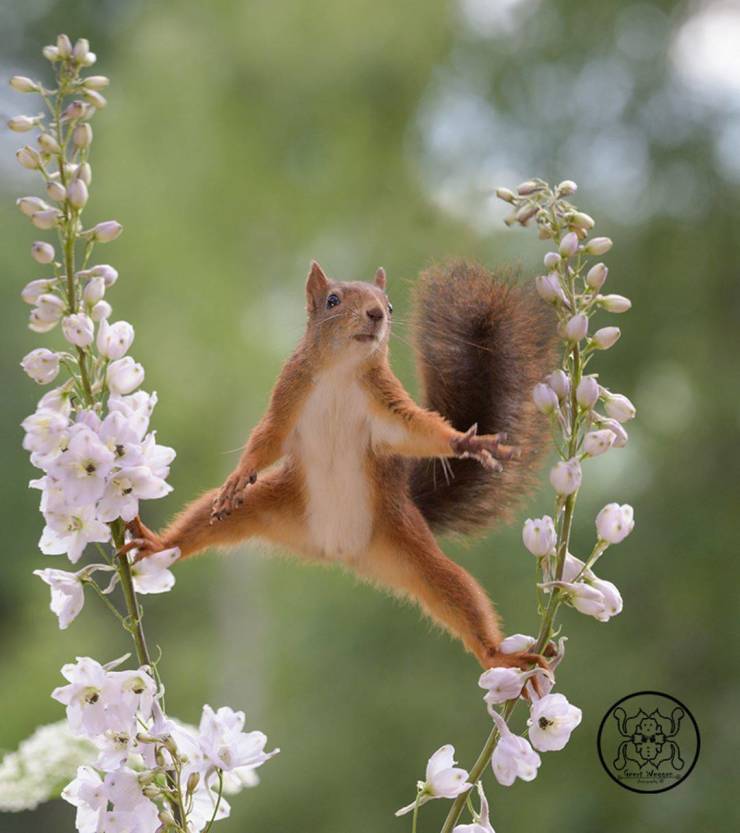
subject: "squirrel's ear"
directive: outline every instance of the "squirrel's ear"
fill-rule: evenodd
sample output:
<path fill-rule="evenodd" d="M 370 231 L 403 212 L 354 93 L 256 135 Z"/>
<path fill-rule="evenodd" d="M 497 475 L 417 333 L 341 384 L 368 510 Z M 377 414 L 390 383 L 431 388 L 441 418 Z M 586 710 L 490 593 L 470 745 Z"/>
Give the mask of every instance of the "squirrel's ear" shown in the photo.
<path fill-rule="evenodd" d="M 385 291 L 387 281 L 386 277 L 386 273 L 383 267 L 379 267 L 375 274 L 374 282 L 376 286 Z"/>
<path fill-rule="evenodd" d="M 329 285 L 329 281 L 318 262 L 313 259 L 308 275 L 306 285 L 307 304 L 309 312 L 316 311 L 321 304 L 325 295 Z"/>

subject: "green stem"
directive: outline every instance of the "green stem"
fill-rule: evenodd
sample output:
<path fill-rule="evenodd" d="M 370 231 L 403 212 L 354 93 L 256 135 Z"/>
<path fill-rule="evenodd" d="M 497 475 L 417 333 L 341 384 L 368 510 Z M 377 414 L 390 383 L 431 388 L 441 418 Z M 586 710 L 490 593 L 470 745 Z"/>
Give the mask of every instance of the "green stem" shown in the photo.
<path fill-rule="evenodd" d="M 117 569 L 131 625 L 131 632 L 135 643 L 137 656 L 140 665 L 146 665 L 153 668 L 142 624 L 142 614 L 133 585 L 133 580 L 128 556 L 124 554 L 118 558 Z M 125 528 L 123 522 L 119 519 L 111 524 L 114 545 L 117 551 L 124 545 L 124 532 Z"/>

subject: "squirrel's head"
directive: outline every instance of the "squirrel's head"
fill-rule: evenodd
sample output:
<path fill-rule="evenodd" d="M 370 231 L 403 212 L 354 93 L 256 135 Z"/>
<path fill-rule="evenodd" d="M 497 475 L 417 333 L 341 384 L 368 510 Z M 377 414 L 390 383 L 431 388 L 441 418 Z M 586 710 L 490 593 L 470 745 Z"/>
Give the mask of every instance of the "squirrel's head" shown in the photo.
<path fill-rule="evenodd" d="M 318 263 L 313 260 L 307 279 L 306 288 L 309 334 L 318 344 L 347 358 L 362 359 L 385 347 L 389 339 L 392 307 L 385 292 L 386 282 L 385 272 L 381 267 L 377 270 L 373 283 L 333 281 L 328 278 Z"/>

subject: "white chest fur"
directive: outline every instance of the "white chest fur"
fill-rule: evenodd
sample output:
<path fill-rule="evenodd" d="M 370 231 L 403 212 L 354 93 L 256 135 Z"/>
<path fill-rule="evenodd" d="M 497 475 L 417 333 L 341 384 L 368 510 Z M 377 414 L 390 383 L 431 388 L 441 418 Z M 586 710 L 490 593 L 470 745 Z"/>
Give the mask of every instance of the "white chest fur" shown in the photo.
<path fill-rule="evenodd" d="M 340 367 L 324 373 L 319 377 L 303 408 L 295 432 L 296 451 L 302 462 L 306 484 L 306 520 L 312 545 L 327 557 L 346 557 L 361 553 L 367 547 L 372 533 L 373 521 L 372 495 L 367 470 L 367 455 L 371 440 L 371 426 L 366 394 L 354 379 L 350 369 Z"/>

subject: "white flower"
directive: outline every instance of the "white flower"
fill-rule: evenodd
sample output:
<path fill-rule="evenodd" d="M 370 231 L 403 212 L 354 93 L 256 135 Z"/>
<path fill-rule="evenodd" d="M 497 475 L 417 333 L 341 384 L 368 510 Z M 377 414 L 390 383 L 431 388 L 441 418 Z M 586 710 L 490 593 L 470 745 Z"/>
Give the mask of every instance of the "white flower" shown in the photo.
<path fill-rule="evenodd" d="M 105 692 L 107 719 L 110 727 L 116 730 L 126 730 L 133 734 L 137 728 L 137 714 L 144 722 L 152 716 L 152 708 L 157 691 L 156 683 L 145 666 L 140 668 L 118 671 L 108 671 Z"/>
<path fill-rule="evenodd" d="M 583 445 L 584 451 L 591 457 L 599 456 L 609 450 L 615 442 L 617 438 L 615 433 L 608 428 L 589 432 L 585 435 Z"/>
<path fill-rule="evenodd" d="M 621 424 L 621 423 L 614 419 L 604 418 L 598 418 L 597 421 L 601 428 L 611 430 L 615 435 L 615 439 L 613 445 L 616 448 L 624 447 L 627 443 L 629 438 L 627 433 Z"/>
<path fill-rule="evenodd" d="M 551 469 L 549 478 L 552 486 L 559 495 L 569 495 L 576 491 L 580 487 L 582 478 L 582 472 L 580 464 L 577 459 L 573 458 L 567 461 L 560 461 Z"/>
<path fill-rule="evenodd" d="M 580 381 L 576 389 L 576 398 L 579 405 L 585 409 L 590 409 L 595 405 L 599 398 L 599 384 L 593 376 L 585 376 Z"/>
<path fill-rule="evenodd" d="M 59 355 L 45 348 L 39 348 L 32 351 L 25 356 L 21 363 L 22 367 L 29 377 L 39 384 L 47 384 L 55 379 L 59 372 Z"/>
<path fill-rule="evenodd" d="M 62 317 L 64 310 L 64 302 L 56 295 L 49 293 L 44 293 L 37 298 L 34 312 L 40 323 L 55 323 Z"/>
<path fill-rule="evenodd" d="M 105 283 L 103 277 L 94 277 L 88 281 L 82 293 L 84 302 L 92 307 L 93 306 L 104 297 L 105 289 Z"/>
<path fill-rule="evenodd" d="M 493 705 L 502 703 L 519 697 L 526 682 L 529 678 L 535 675 L 537 671 L 524 671 L 517 668 L 496 667 L 486 670 L 479 678 L 479 686 L 487 691 L 483 699 L 487 703 L 490 712 Z"/>
<path fill-rule="evenodd" d="M 44 555 L 67 554 L 72 563 L 76 563 L 80 558 L 86 545 L 91 542 L 106 543 L 111 535 L 109 527 L 96 519 L 94 507 L 90 505 L 65 511 L 51 511 L 45 513 L 46 524 L 39 542 L 39 547 Z"/>
<path fill-rule="evenodd" d="M 112 307 L 106 300 L 99 300 L 92 308 L 90 312 L 93 321 L 100 322 L 109 318 L 112 313 Z"/>
<path fill-rule="evenodd" d="M 534 748 L 540 751 L 556 751 L 562 749 L 567 743 L 573 730 L 581 723 L 582 713 L 580 709 L 570 704 L 563 694 L 549 694 L 532 704 L 527 723 L 529 727 L 529 737 Z"/>
<path fill-rule="evenodd" d="M 491 715 L 499 730 L 500 736 L 492 755 L 491 763 L 493 772 L 498 783 L 504 786 L 511 786 L 517 778 L 527 781 L 531 781 L 536 777 L 541 761 L 540 757 L 526 739 L 513 734 L 501 716 L 496 711 L 491 711 Z"/>
<path fill-rule="evenodd" d="M 535 637 L 522 634 L 514 634 L 504 639 L 498 647 L 499 652 L 504 653 L 517 653 L 527 651 L 534 645 L 536 641 Z"/>
<path fill-rule="evenodd" d="M 600 304 L 606 311 L 619 314 L 627 311 L 632 307 L 632 302 L 624 296 L 616 294 L 611 294 L 609 295 L 601 296 L 598 300 Z"/>
<path fill-rule="evenodd" d="M 586 282 L 589 287 L 598 290 L 604 283 L 608 274 L 608 268 L 602 263 L 597 263 L 589 270 L 586 276 Z"/>
<path fill-rule="evenodd" d="M 144 370 L 142 366 L 134 361 L 131 357 L 127 356 L 111 363 L 108 368 L 106 375 L 108 386 L 112 394 L 117 396 L 131 394 L 144 380 Z"/>
<path fill-rule="evenodd" d="M 565 325 L 563 332 L 565 338 L 570 341 L 577 342 L 583 339 L 587 335 L 588 329 L 588 317 L 582 313 L 578 313 L 570 318 Z"/>
<path fill-rule="evenodd" d="M 596 619 L 601 622 L 605 622 L 622 610 L 622 600 L 616 587 L 609 582 L 603 582 L 591 573 L 584 581 L 557 581 L 545 582 L 539 586 L 547 591 L 554 586 L 562 589 L 566 595 L 567 602 L 580 612 Z M 609 597 L 602 592 L 602 588 L 607 591 Z"/>
<path fill-rule="evenodd" d="M 126 354 L 134 340 L 134 328 L 128 322 L 120 321 L 111 325 L 104 321 L 100 325 L 97 338 L 98 351 L 105 357 L 112 360 L 120 359 Z"/>
<path fill-rule="evenodd" d="M 559 368 L 547 376 L 547 382 L 556 394 L 560 400 L 566 399 L 570 393 L 571 387 L 570 379 L 569 375 Z"/>
<path fill-rule="evenodd" d="M 77 178 L 71 181 L 67 188 L 67 199 L 71 206 L 79 210 L 85 206 L 88 200 L 89 196 L 87 187 L 85 183 L 82 179 Z"/>
<path fill-rule="evenodd" d="M 67 417 L 56 411 L 43 407 L 27 417 L 21 424 L 26 433 L 23 442 L 23 448 L 28 451 L 43 454 L 47 454 L 59 447 L 69 423 Z"/>
<path fill-rule="evenodd" d="M 634 509 L 628 504 L 620 505 L 616 503 L 609 503 L 601 509 L 596 518 L 596 528 L 599 539 L 610 544 L 617 544 L 622 542 L 634 528 Z"/>
<path fill-rule="evenodd" d="M 164 480 L 155 476 L 147 466 L 135 466 L 129 468 L 125 468 L 112 474 L 108 481 L 98 507 L 98 516 L 100 520 L 110 522 L 119 517 L 127 522 L 132 520 L 138 512 L 138 503 L 140 499 L 159 499 L 173 490 Z"/>
<path fill-rule="evenodd" d="M 170 466 L 176 455 L 173 448 L 156 444 L 156 432 L 151 432 L 144 440 L 141 446 L 142 456 L 142 460 L 151 470 L 155 475 L 165 480 L 169 474 Z"/>
<path fill-rule="evenodd" d="M 210 706 L 204 705 L 200 723 L 198 740 L 201 751 L 206 761 L 213 766 L 226 771 L 241 767 L 257 768 L 276 754 L 278 749 L 266 754 L 264 750 L 267 739 L 263 733 L 256 731 L 247 733 L 243 731 L 245 720 L 244 712 L 233 710 L 229 707 L 221 707 L 215 713 Z"/>
<path fill-rule="evenodd" d="M 141 438 L 135 427 L 131 425 L 124 414 L 119 411 L 111 411 L 105 418 L 97 432 L 99 438 L 115 456 L 115 465 L 124 468 L 143 465 L 143 454 L 140 442 Z"/>
<path fill-rule="evenodd" d="M 632 402 L 625 396 L 621 394 L 612 394 L 605 391 L 605 397 L 604 408 L 608 416 L 622 423 L 634 418 L 636 414 L 636 409 Z"/>
<path fill-rule="evenodd" d="M 53 262 L 55 255 L 55 250 L 51 244 L 41 241 L 37 241 L 32 244 L 32 256 L 35 261 L 41 264 L 47 264 Z"/>
<path fill-rule="evenodd" d="M 141 441 L 145 436 L 151 415 L 157 401 L 156 393 L 148 394 L 142 390 L 134 394 L 126 396 L 110 396 L 108 403 L 109 412 L 119 412 L 125 417 L 128 424 L 137 436 L 137 440 Z"/>
<path fill-rule="evenodd" d="M 523 542 L 527 549 L 534 555 L 538 557 L 549 555 L 554 549 L 557 543 L 557 535 L 552 518 L 546 515 L 541 518 L 533 519 L 527 519 L 524 524 L 522 534 Z"/>
<path fill-rule="evenodd" d="M 607 621 L 612 617 L 621 613 L 623 606 L 623 601 L 620 593 L 617 587 L 611 582 L 593 576 L 591 582 L 591 586 L 603 595 L 603 609 L 601 615 L 598 617 L 599 621 Z"/>
<path fill-rule="evenodd" d="M 495 833 L 490 821 L 489 808 L 488 802 L 483 789 L 481 781 L 477 781 L 477 785 L 480 798 L 480 813 L 475 817 L 476 821 L 471 824 L 456 825 L 453 830 L 453 833 Z"/>
<path fill-rule="evenodd" d="M 102 243 L 109 242 L 115 239 L 121 234 L 123 228 L 117 221 L 105 221 L 97 224 L 92 230 L 92 235 L 95 240 Z"/>
<path fill-rule="evenodd" d="M 101 441 L 93 431 L 85 425 L 79 424 L 74 426 L 66 452 L 60 456 L 50 471 L 63 482 L 70 503 L 76 505 L 86 505 L 94 502 L 102 496 L 106 486 L 106 480 L 115 461 L 114 455 Z"/>
<path fill-rule="evenodd" d="M 579 242 L 577 234 L 574 232 L 568 232 L 562 239 L 559 248 L 559 252 L 562 257 L 569 258 L 577 251 Z"/>
<path fill-rule="evenodd" d="M 568 552 L 564 561 L 563 570 L 562 581 L 567 582 L 573 582 L 577 579 L 587 579 L 594 578 L 594 575 L 590 569 L 585 569 L 585 563 Z"/>
<path fill-rule="evenodd" d="M 64 317 L 62 321 L 62 328 L 64 336 L 69 342 L 81 348 L 86 347 L 92 343 L 94 335 L 94 324 L 90 317 L 82 313 L 78 313 Z"/>
<path fill-rule="evenodd" d="M 557 273 L 552 272 L 544 276 L 540 276 L 536 278 L 535 283 L 536 289 L 541 298 L 548 303 L 561 303 L 568 306 L 568 302 L 559 280 Z"/>
<path fill-rule="evenodd" d="M 454 757 L 455 753 L 454 747 L 448 744 L 438 749 L 430 758 L 427 765 L 425 781 L 420 786 L 421 795 L 417 801 L 398 810 L 395 815 L 400 816 L 412 811 L 417 804 L 421 805 L 429 800 L 439 798 L 454 798 L 471 788 L 472 784 L 468 782 L 468 772 L 461 768 L 455 767 Z"/>
<path fill-rule="evenodd" d="M 175 584 L 174 574 L 168 569 L 180 556 L 180 548 L 171 548 L 152 555 L 135 564 L 131 565 L 131 570 L 134 587 L 137 593 L 144 594 L 162 593 L 170 590 Z"/>
<path fill-rule="evenodd" d="M 62 798 L 77 807 L 76 826 L 79 833 L 151 833 L 160 826 L 157 806 L 143 795 L 137 775 L 133 770 L 122 768 L 106 774 L 104 780 L 90 767 L 82 766 L 78 771 L 77 777 L 62 791 Z"/>
<path fill-rule="evenodd" d="M 606 253 L 612 248 L 613 242 L 609 237 L 596 237 L 585 244 L 584 249 L 587 254 L 592 255 L 601 255 Z"/>
<path fill-rule="evenodd" d="M 60 629 L 66 629 L 80 612 L 84 604 L 84 588 L 79 573 L 64 571 L 51 568 L 37 570 L 33 572 L 51 587 L 51 598 L 50 609 L 58 617 Z"/>
<path fill-rule="evenodd" d="M 94 736 L 102 733 L 109 728 L 105 713 L 106 707 L 105 697 L 107 681 L 107 672 L 100 663 L 88 657 L 77 657 L 76 663 L 65 664 L 61 670 L 62 675 L 69 681 L 68 685 L 56 688 L 51 694 L 52 698 L 67 706 L 67 719 L 72 730 L 81 735 Z"/>
<path fill-rule="evenodd" d="M 592 337 L 591 343 L 593 347 L 601 350 L 605 350 L 610 348 L 617 342 L 621 335 L 621 331 L 619 327 L 610 326 L 602 328 L 596 331 Z"/>
<path fill-rule="evenodd" d="M 71 404 L 70 400 L 72 393 L 72 384 L 69 382 L 48 392 L 39 400 L 38 409 L 45 409 L 57 411 L 68 417 L 71 412 Z"/>
<path fill-rule="evenodd" d="M 539 383 L 533 388 L 532 397 L 535 405 L 539 411 L 545 414 L 553 413 L 558 408 L 559 402 L 558 397 L 554 390 L 547 384 L 543 383 Z"/>
<path fill-rule="evenodd" d="M 21 293 L 21 298 L 25 303 L 33 305 L 37 303 L 41 296 L 49 293 L 54 284 L 54 279 L 37 279 L 29 282 L 24 288 Z"/>

